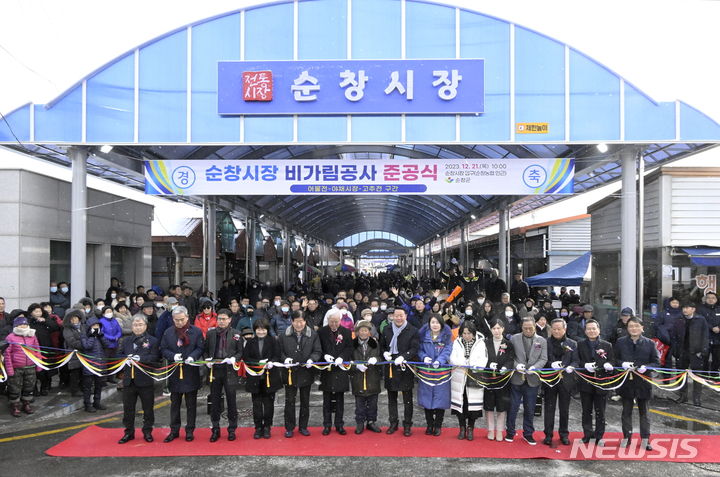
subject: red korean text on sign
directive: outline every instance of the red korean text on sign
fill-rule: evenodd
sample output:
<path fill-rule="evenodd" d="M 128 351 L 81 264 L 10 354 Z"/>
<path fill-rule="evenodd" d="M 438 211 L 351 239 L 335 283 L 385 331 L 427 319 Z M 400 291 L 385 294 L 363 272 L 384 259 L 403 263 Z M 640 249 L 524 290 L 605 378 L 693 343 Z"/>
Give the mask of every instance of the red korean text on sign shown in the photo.
<path fill-rule="evenodd" d="M 243 97 L 244 101 L 262 101 L 267 102 L 272 101 L 273 93 L 273 88 L 272 71 L 247 71 L 242 73 L 243 87 Z"/>

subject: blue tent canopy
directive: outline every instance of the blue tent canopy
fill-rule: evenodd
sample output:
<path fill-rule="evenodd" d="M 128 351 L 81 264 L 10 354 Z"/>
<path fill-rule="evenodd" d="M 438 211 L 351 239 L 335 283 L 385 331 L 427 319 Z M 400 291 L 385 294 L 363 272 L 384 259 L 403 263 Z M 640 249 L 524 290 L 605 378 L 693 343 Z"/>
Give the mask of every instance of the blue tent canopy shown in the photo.
<path fill-rule="evenodd" d="M 697 265 L 706 266 L 720 266 L 720 248 L 714 247 L 698 247 L 694 248 L 682 248 L 689 255 L 692 262 Z"/>
<path fill-rule="evenodd" d="M 531 277 L 526 278 L 526 282 L 531 286 L 581 286 L 584 276 L 587 274 L 591 256 L 591 252 L 586 252 L 585 254 L 563 266 L 551 271 Z"/>

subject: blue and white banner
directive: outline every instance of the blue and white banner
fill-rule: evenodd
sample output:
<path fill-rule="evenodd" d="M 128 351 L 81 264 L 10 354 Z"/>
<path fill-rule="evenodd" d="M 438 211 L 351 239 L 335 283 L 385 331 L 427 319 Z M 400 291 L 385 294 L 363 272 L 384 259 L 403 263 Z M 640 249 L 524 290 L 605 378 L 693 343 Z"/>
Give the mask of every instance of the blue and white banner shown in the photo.
<path fill-rule="evenodd" d="M 574 159 L 480 159 L 446 160 L 318 160 L 166 160 L 145 162 L 146 193 L 153 195 L 284 195 L 307 194 L 320 195 L 343 194 L 415 194 L 438 195 L 506 195 L 573 194 Z"/>
<path fill-rule="evenodd" d="M 351 114 L 475 114 L 484 112 L 484 59 L 443 59 L 439 60 L 324 60 L 304 61 L 222 61 L 218 63 L 218 114 L 223 115 Z"/>

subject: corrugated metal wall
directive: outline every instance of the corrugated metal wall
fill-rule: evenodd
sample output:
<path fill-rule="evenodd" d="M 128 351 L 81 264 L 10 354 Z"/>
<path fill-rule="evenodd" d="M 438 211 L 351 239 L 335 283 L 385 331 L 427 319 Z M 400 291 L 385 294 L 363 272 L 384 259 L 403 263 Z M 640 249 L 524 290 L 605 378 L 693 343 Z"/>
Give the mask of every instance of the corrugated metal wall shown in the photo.
<path fill-rule="evenodd" d="M 670 213 L 671 241 L 671 246 L 690 246 L 697 245 L 720 246 L 720 177 L 683 177 L 673 176 L 672 181 L 671 192 L 672 196 Z"/>
<path fill-rule="evenodd" d="M 548 249 L 548 269 L 553 270 L 574 260 L 586 252 L 590 251 L 591 243 L 591 219 L 587 218 L 549 226 L 548 236 L 549 240 Z"/>

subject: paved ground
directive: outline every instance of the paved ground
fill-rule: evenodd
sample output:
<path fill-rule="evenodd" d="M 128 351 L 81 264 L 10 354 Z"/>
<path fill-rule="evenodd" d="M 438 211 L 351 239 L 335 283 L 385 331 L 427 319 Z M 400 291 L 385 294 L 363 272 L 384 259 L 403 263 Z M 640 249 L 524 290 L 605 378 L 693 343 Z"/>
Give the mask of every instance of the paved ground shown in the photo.
<path fill-rule="evenodd" d="M 80 402 L 53 388 L 50 396 L 39 398 L 36 403 L 38 411 L 35 415 L 13 418 L 0 407 L 0 475 L 71 475 L 136 476 L 151 477 L 172 474 L 185 475 L 198 472 L 204 475 L 231 474 L 240 475 L 296 475 L 298 471 L 323 475 L 331 474 L 344 475 L 352 474 L 397 476 L 438 473 L 453 475 L 481 472 L 490 475 L 501 474 L 536 475 L 540 472 L 556 476 L 572 475 L 675 476 L 694 476 L 720 473 L 720 465 L 614 461 L 578 461 L 572 462 L 541 460 L 402 458 L 238 457 L 148 458 L 91 458 L 85 459 L 47 457 L 43 451 L 79 431 L 82 427 L 91 424 L 118 429 L 118 438 L 122 436 L 121 423 L 122 407 L 119 394 L 107 389 L 105 401 L 109 410 L 90 415 L 81 410 Z M 715 434 L 720 428 L 720 397 L 706 389 L 702 408 L 684 404 L 677 404 L 669 399 L 673 394 L 660 392 L 652 404 L 652 428 L 654 433 L 680 433 Z M 252 422 L 249 395 L 239 392 L 240 426 L 250 426 Z M 169 420 L 168 399 L 161 396 L 158 388 L 156 421 L 159 426 L 167 427 Z M 608 431 L 619 431 L 621 404 L 612 402 L 608 406 Z M 311 427 L 321 423 L 321 393 L 314 390 L 312 396 Z M 206 387 L 199 394 L 198 427 L 209 426 L 204 397 L 208 392 Z M 571 430 L 580 430 L 579 401 L 573 400 L 571 407 Z M 275 425 L 282 425 L 282 396 L 279 392 L 276 401 Z M 383 393 L 380 402 L 381 424 L 387 425 L 386 399 Z M 424 426 L 422 409 L 416 408 L 415 426 Z M 346 408 L 347 425 L 352 426 L 352 404 L 348 402 Z M 446 416 L 445 426 L 456 426 L 455 417 Z M 536 429 L 542 429 L 541 418 L 536 418 Z M 155 438 L 165 437 L 156 431 Z"/>

